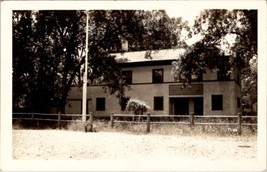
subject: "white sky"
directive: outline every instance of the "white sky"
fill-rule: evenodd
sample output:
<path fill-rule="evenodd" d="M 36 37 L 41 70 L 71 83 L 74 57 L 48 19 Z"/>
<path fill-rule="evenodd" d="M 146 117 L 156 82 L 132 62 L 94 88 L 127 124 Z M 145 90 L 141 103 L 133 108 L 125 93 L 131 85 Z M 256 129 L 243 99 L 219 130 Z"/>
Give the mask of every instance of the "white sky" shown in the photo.
<path fill-rule="evenodd" d="M 185 8 L 181 9 L 166 9 L 166 11 L 170 18 L 171 17 L 182 17 L 183 22 L 184 21 L 186 20 L 188 21 L 190 26 L 193 25 L 194 21 L 194 20 L 196 17 L 197 16 L 201 13 L 202 10 L 203 12 L 203 8 Z"/>
<path fill-rule="evenodd" d="M 168 17 L 182 17 L 183 22 L 184 21 L 188 21 L 188 24 L 190 27 L 193 26 L 195 18 L 200 15 L 201 11 L 205 10 L 204 9 L 199 7 L 200 8 L 194 7 L 189 9 L 188 7 L 186 8 L 169 8 L 165 9 L 166 13 L 170 16 Z M 187 39 L 186 41 L 187 44 L 190 45 L 191 45 L 203 37 L 199 36 L 201 35 L 194 35 L 191 39 Z M 182 37 L 182 39 L 186 39 L 185 37 Z M 186 37 L 186 32 L 185 35 Z"/>

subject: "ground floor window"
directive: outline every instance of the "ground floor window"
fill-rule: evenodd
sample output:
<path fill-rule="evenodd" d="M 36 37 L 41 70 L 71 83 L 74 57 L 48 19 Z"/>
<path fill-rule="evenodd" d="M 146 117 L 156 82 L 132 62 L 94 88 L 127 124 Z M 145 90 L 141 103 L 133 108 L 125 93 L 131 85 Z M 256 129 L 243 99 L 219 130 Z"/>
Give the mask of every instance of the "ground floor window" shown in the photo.
<path fill-rule="evenodd" d="M 105 98 L 96 98 L 96 110 L 99 111 L 105 111 Z"/>
<path fill-rule="evenodd" d="M 211 100 L 212 98 L 212 110 L 223 110 L 223 95 L 212 95 Z"/>
<path fill-rule="evenodd" d="M 163 97 L 154 97 L 154 110 L 163 110 L 164 108 L 163 109 L 164 105 L 163 107 L 164 102 L 163 104 L 164 100 L 163 102 Z"/>

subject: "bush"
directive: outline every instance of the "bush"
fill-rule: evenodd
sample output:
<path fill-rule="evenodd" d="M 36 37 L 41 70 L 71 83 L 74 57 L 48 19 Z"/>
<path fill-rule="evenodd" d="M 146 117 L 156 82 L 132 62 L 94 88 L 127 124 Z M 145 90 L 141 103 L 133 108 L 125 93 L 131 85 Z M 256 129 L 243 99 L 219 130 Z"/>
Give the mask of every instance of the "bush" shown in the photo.
<path fill-rule="evenodd" d="M 147 109 L 150 109 L 150 106 L 145 102 L 141 100 L 131 98 L 127 103 L 126 110 L 130 111 L 134 111 L 132 112 L 136 115 L 142 115 L 145 111 L 146 113 Z"/>

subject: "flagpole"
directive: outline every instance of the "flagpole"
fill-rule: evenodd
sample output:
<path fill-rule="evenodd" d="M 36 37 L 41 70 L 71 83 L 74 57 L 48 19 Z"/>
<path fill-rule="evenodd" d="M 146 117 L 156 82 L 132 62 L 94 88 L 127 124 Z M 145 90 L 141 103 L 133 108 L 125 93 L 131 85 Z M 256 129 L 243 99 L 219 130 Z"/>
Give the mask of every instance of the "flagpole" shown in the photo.
<path fill-rule="evenodd" d="M 85 58 L 85 67 L 83 82 L 83 88 L 82 105 L 82 122 L 84 126 L 84 131 L 86 132 L 87 129 L 86 124 L 86 117 L 87 101 L 87 81 L 88 65 L 88 21 L 89 15 L 87 11 L 85 11 L 86 17 L 86 38 L 85 53 L 86 53 Z"/>

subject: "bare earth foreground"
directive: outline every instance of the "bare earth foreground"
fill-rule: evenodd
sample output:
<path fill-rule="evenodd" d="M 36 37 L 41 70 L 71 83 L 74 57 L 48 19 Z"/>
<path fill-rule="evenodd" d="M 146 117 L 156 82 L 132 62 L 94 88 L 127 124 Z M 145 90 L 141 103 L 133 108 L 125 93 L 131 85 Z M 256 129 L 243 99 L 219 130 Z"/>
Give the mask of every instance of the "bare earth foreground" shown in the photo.
<path fill-rule="evenodd" d="M 144 159 L 165 158 L 195 160 L 256 160 L 257 156 L 257 136 L 227 136 L 223 137 L 206 135 L 198 136 L 174 135 L 134 134 L 115 132 L 105 132 L 89 133 L 61 130 L 13 130 L 13 158 L 21 160 L 31 159 L 48 160 L 82 159 L 89 160 L 114 159 Z"/>

